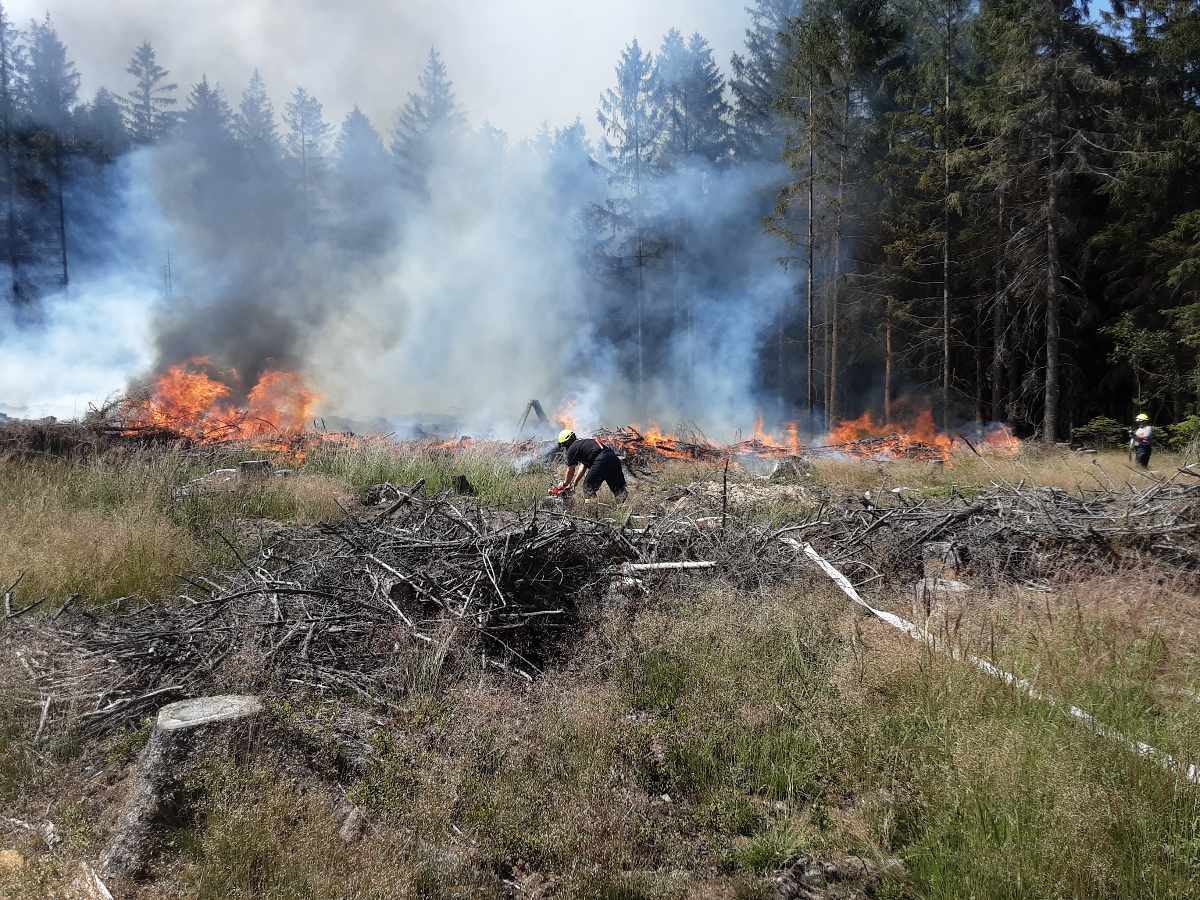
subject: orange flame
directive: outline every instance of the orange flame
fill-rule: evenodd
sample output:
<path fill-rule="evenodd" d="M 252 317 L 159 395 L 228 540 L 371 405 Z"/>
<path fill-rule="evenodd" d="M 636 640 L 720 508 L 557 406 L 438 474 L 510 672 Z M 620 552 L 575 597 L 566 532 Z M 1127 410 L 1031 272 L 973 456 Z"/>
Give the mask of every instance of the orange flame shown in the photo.
<path fill-rule="evenodd" d="M 1015 456 L 1021 451 L 1021 440 L 1016 437 L 1008 425 L 1000 423 L 994 423 L 988 427 L 982 439 L 976 448 L 983 452 L 989 452 L 995 455 L 1008 457 Z"/>
<path fill-rule="evenodd" d="M 953 438 L 937 430 L 931 410 L 923 410 L 910 425 L 905 426 L 892 423 L 876 423 L 869 411 L 856 419 L 836 423 L 831 430 L 831 443 L 851 455 L 878 458 L 897 458 L 923 456 L 948 460 L 954 443 Z"/>
<path fill-rule="evenodd" d="M 578 427 L 576 409 L 576 399 L 567 397 L 553 415 L 553 421 L 557 424 L 560 429 L 569 429 L 575 432 Z"/>
<path fill-rule="evenodd" d="M 131 403 L 126 418 L 130 430 L 153 428 L 172 432 L 199 442 L 247 440 L 298 434 L 304 430 L 318 401 L 318 397 L 298 374 L 274 370 L 265 371 L 247 395 L 247 405 L 241 406 L 228 402 L 239 379 L 235 370 L 218 370 L 207 357 L 195 357 L 184 363 L 172 366 L 156 380 L 148 397 Z"/>

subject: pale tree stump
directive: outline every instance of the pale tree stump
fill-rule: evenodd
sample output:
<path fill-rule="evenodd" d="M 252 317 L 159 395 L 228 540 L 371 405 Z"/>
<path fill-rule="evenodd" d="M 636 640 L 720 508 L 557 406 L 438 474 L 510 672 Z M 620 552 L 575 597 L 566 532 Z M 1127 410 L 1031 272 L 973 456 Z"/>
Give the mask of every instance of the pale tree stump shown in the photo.
<path fill-rule="evenodd" d="M 253 696 L 227 695 L 186 700 L 170 704 L 160 709 L 150 739 L 140 756 L 118 824 L 101 864 L 101 873 L 128 878 L 135 877 L 143 872 L 155 849 L 154 828 L 172 807 L 181 782 L 184 764 L 203 739 L 211 737 L 216 731 L 246 728 L 264 710 L 260 700 Z"/>

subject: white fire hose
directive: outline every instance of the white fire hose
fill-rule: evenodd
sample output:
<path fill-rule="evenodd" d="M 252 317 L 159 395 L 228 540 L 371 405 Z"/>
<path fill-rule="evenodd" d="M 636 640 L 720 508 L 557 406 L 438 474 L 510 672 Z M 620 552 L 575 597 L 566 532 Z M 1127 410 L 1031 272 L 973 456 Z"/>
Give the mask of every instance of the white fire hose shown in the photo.
<path fill-rule="evenodd" d="M 1128 750 L 1152 761 L 1165 770 L 1194 784 L 1200 784 L 1200 767 L 1192 763 L 1185 764 L 1172 756 L 1145 743 L 1131 738 L 1098 720 L 1093 714 L 1079 707 L 1064 703 L 1037 690 L 1030 682 L 973 655 L 957 653 L 951 648 L 942 646 L 925 630 L 895 614 L 875 608 L 863 600 L 849 580 L 810 545 L 784 536 L 783 541 L 806 556 L 828 575 L 849 599 L 872 615 L 915 640 L 925 643 L 954 659 L 961 659 L 989 675 L 1018 689 L 1029 697 L 1066 712 L 1070 717 L 1089 726 L 1093 733 L 1122 745 Z"/>

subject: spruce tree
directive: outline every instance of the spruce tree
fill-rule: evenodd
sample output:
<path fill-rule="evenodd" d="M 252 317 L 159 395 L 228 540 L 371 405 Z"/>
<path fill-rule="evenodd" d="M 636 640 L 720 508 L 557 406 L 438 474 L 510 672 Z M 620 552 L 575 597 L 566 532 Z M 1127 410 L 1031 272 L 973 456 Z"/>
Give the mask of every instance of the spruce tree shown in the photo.
<path fill-rule="evenodd" d="M 603 146 L 619 192 L 617 201 L 623 208 L 630 235 L 620 254 L 629 259 L 635 278 L 635 297 L 636 395 L 639 403 L 644 400 L 646 340 L 645 271 L 649 256 L 654 253 L 646 233 L 652 179 L 657 175 L 666 122 L 661 103 L 661 84 L 650 52 L 643 53 L 636 39 L 624 48 L 616 70 L 616 86 L 607 90 L 601 97 L 597 118 L 604 135 Z"/>
<path fill-rule="evenodd" d="M 666 115 L 662 159 L 667 166 L 678 164 L 724 165 L 730 161 L 732 153 L 732 141 L 729 117 L 731 109 L 725 99 L 725 80 L 714 60 L 711 47 L 700 34 L 693 34 L 686 43 L 678 30 L 673 29 L 665 36 L 658 58 L 658 75 L 661 93 L 661 103 Z"/>
<path fill-rule="evenodd" d="M 48 230 L 53 233 L 57 245 L 61 284 L 68 285 L 70 278 L 65 193 L 67 158 L 74 142 L 72 113 L 77 102 L 80 78 L 48 15 L 42 22 L 32 22 L 29 29 L 27 67 L 24 81 L 27 94 L 26 108 L 29 119 L 31 149 L 40 166 L 49 173 L 54 195 L 53 210 L 49 217 L 53 224 Z"/>
<path fill-rule="evenodd" d="M 226 161 L 233 146 L 232 124 L 234 115 L 219 86 L 210 85 L 205 75 L 196 83 L 189 93 L 187 105 L 180 118 L 180 136 L 195 146 L 200 153 Z"/>
<path fill-rule="evenodd" d="M 232 123 L 233 134 L 250 160 L 252 167 L 260 171 L 274 163 L 282 154 L 282 144 L 278 131 L 273 106 L 259 71 L 255 69 L 240 102 Z"/>
<path fill-rule="evenodd" d="M 288 157 L 294 166 L 301 191 L 306 228 L 310 225 L 315 203 L 316 184 L 324 172 L 330 134 L 333 128 L 324 121 L 322 104 L 302 87 L 297 86 L 285 108 L 283 120 L 286 127 L 285 144 Z"/>
<path fill-rule="evenodd" d="M 366 115 L 356 105 L 343 121 L 336 141 L 333 192 L 333 206 L 338 220 L 337 237 L 350 252 L 359 253 L 382 250 L 392 241 L 392 230 L 396 220 L 394 198 L 391 189 L 394 182 L 394 172 L 391 159 L 379 135 Z"/>
<path fill-rule="evenodd" d="M 80 133 L 84 148 L 97 162 L 110 163 L 128 149 L 129 141 L 119 99 L 106 88 L 100 87 L 92 100 L 80 113 Z"/>
<path fill-rule="evenodd" d="M 993 72 L 972 96 L 973 124 L 987 136 L 993 152 L 986 159 L 982 174 L 995 186 L 1008 186 L 1013 212 L 1012 236 L 1005 244 L 1011 300 L 1038 303 L 1042 310 L 1042 438 L 1049 443 L 1060 439 L 1060 409 L 1063 399 L 1062 332 L 1065 302 L 1079 298 L 1075 265 L 1083 235 L 1073 234 L 1070 222 L 1080 216 L 1079 199 L 1095 191 L 1100 167 L 1111 154 L 1114 83 L 1107 76 L 1094 29 L 1082 3 L 1071 0 L 991 0 L 981 19 L 980 46 L 986 49 Z"/>
<path fill-rule="evenodd" d="M 160 141 L 172 131 L 177 120 L 175 92 L 179 85 L 166 81 L 169 72 L 158 63 L 156 52 L 148 41 L 138 46 L 125 71 L 133 77 L 135 82 L 133 90 L 122 99 L 129 135 L 135 145 L 148 145 Z"/>
<path fill-rule="evenodd" d="M 368 118 L 356 105 L 344 120 L 338 135 L 336 146 L 337 163 L 339 174 L 346 177 L 359 170 L 368 169 L 374 171 L 382 171 L 381 166 L 386 162 L 387 152 L 379 135 Z"/>
<path fill-rule="evenodd" d="M 432 48 L 418 80 L 420 90 L 410 93 L 405 105 L 398 113 L 392 135 L 391 150 L 405 187 L 419 194 L 428 192 L 428 176 L 435 163 L 455 148 L 464 128 L 465 118 L 458 104 L 452 83 L 437 48 Z"/>
<path fill-rule="evenodd" d="M 746 53 L 732 55 L 730 87 L 734 102 L 734 131 L 738 155 L 745 159 L 778 159 L 783 149 L 784 139 L 778 116 L 778 105 L 784 90 L 784 67 L 787 53 L 782 36 L 791 29 L 792 21 L 803 12 L 804 0 L 755 0 L 747 10 L 751 22 L 746 32 Z"/>

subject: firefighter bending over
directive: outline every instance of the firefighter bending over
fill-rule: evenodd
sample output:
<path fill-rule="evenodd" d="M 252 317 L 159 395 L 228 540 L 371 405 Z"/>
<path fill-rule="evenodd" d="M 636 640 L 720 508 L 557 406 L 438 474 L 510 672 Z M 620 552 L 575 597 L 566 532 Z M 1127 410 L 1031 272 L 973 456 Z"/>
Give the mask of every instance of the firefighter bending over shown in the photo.
<path fill-rule="evenodd" d="M 567 470 L 565 480 L 551 492 L 557 494 L 569 493 L 582 479 L 584 498 L 594 498 L 603 483 L 607 483 L 617 501 L 624 501 L 627 497 L 626 483 L 619 458 L 613 450 L 594 438 L 579 439 L 572 430 L 566 429 L 559 434 L 558 443 L 565 451 Z"/>
<path fill-rule="evenodd" d="M 1145 413 L 1141 413 L 1136 416 L 1135 423 L 1135 429 L 1132 434 L 1130 446 L 1134 451 L 1137 464 L 1144 468 L 1148 467 L 1152 451 L 1152 445 L 1153 429 L 1150 423 L 1150 417 Z"/>

